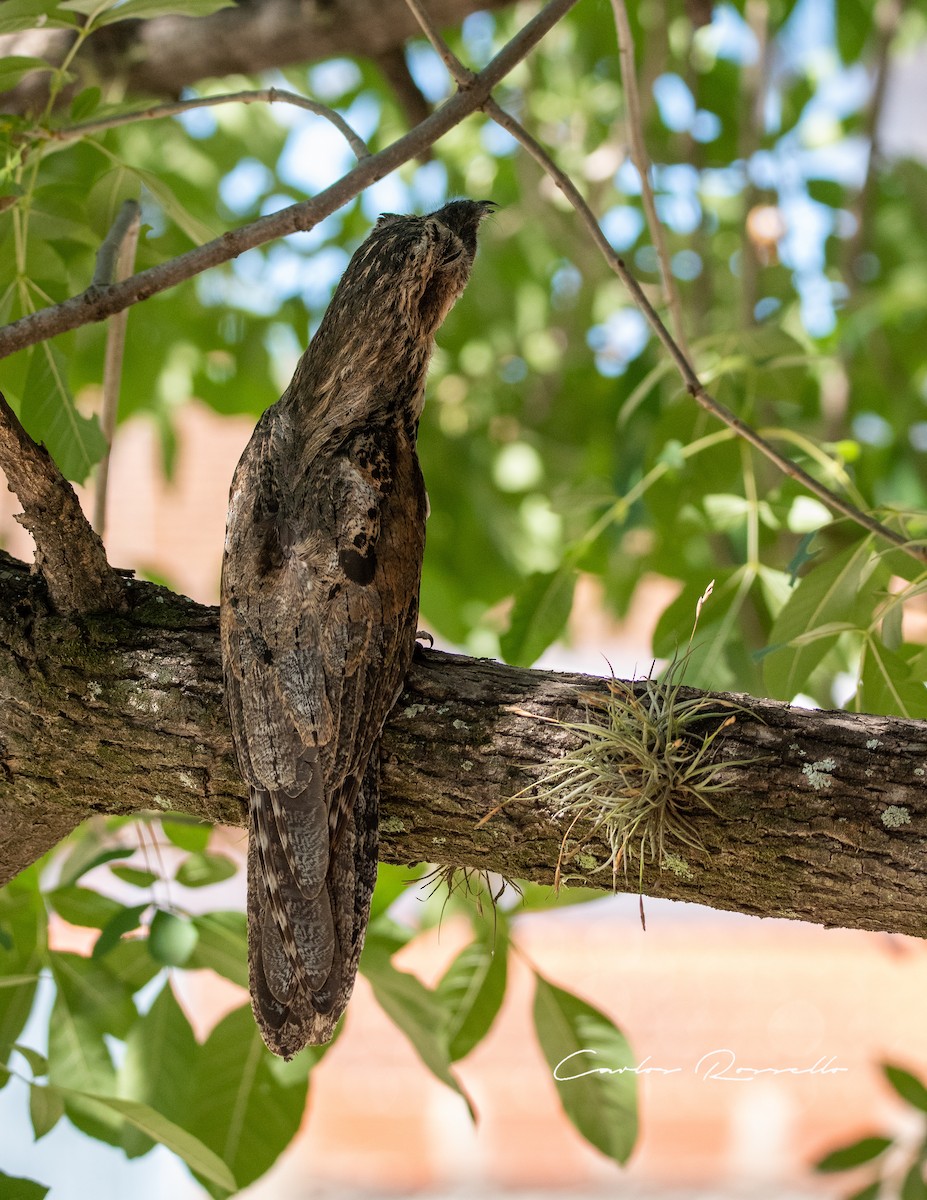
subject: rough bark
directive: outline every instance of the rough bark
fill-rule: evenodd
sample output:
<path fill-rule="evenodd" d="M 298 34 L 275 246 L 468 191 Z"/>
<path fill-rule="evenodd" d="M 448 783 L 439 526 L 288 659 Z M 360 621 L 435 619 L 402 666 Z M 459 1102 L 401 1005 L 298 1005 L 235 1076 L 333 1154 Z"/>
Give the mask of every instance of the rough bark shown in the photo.
<path fill-rule="evenodd" d="M 75 63 L 78 80 L 61 99 L 90 82 L 117 83 L 129 95 L 173 97 L 201 80 L 233 74 L 254 75 L 263 70 L 315 62 L 341 54 L 385 61 L 388 76 L 393 57 L 407 39 L 421 33 L 404 0 L 309 0 L 248 0 L 205 18 L 161 17 L 145 21 L 117 22 L 90 36 Z M 34 55 L 61 62 L 74 38 L 71 30 L 34 30 L 0 39 L 0 55 Z M 511 0 L 429 0 L 429 12 L 439 26 L 458 26 L 470 12 L 501 7 Z M 2 99 L 2 108 L 11 112 L 29 111 L 44 103 L 46 77 L 34 74 Z"/>
<path fill-rule="evenodd" d="M 236 774 L 223 702 L 216 611 L 148 583 L 129 581 L 127 612 L 105 618 L 64 619 L 54 613 L 41 580 L 20 563 L 0 553 L 0 880 L 9 879 L 90 814 L 175 809 L 232 824 L 243 823 L 243 789 Z M 763 757 L 761 762 L 725 771 L 731 789 L 718 801 L 719 814 L 695 817 L 705 854 L 676 846 L 671 869 L 645 869 L 643 892 L 750 913 L 927 936 L 927 725 L 901 719 L 793 709 L 779 702 L 738 696 L 746 710 L 716 739 L 722 760 Z M 477 822 L 536 778 L 539 769 L 562 754 L 575 735 L 551 721 L 584 720 L 587 696 L 605 691 L 601 678 L 514 669 L 487 661 L 423 650 L 384 732 L 381 858 L 393 862 L 433 861 L 492 870 L 513 878 L 552 882 L 564 830 L 535 795 L 508 802 L 479 828 Z M 610 876 L 584 877 L 574 858 L 570 868 L 572 884 L 609 887 Z M 618 888 L 636 890 L 636 879 L 618 876 Z"/>
<path fill-rule="evenodd" d="M 89 525 L 72 486 L 59 471 L 45 447 L 33 441 L 0 392 L 0 464 L 23 507 L 23 512 L 17 519 L 32 534 L 36 544 L 36 565 L 42 572 L 55 607 L 61 613 L 95 612 L 122 608 L 123 603 L 120 579 L 109 567 L 101 539 Z"/>

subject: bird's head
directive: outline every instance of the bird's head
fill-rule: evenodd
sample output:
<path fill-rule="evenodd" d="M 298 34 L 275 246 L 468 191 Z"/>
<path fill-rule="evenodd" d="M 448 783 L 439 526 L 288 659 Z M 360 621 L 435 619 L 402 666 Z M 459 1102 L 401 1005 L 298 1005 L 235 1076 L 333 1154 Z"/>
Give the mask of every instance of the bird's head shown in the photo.
<path fill-rule="evenodd" d="M 336 309 L 341 301 L 355 311 L 357 319 L 367 322 L 370 331 L 386 336 L 388 327 L 403 336 L 431 339 L 466 285 L 477 250 L 477 232 L 480 224 L 497 206 L 491 201 L 454 200 L 425 216 L 385 214 L 380 217 L 370 235 L 354 255 L 336 291 L 331 308 Z"/>

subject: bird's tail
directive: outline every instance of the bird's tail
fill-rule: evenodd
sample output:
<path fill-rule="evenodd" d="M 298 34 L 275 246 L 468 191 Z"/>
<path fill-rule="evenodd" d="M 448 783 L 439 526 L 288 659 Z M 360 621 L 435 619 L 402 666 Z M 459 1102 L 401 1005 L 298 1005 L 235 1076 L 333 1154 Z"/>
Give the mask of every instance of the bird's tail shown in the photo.
<path fill-rule="evenodd" d="M 375 750 L 344 825 L 332 842 L 322 885 L 307 885 L 287 848 L 328 840 L 327 817 L 321 827 L 319 810 L 309 794 L 282 798 L 252 788 L 248 864 L 249 973 L 253 1012 L 265 1042 L 274 1053 L 289 1059 L 306 1045 L 329 1042 L 353 990 L 377 872 L 377 822 L 379 787 L 379 753 Z M 282 836 L 274 814 L 285 813 L 285 831 Z"/>

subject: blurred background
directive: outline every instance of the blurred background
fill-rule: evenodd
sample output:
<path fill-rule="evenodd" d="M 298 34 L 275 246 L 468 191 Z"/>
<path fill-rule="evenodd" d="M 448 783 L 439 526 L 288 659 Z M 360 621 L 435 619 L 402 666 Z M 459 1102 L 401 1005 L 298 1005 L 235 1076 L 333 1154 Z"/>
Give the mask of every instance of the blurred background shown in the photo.
<path fill-rule="evenodd" d="M 813 577 L 829 597 L 828 574 L 864 537 L 744 448 L 689 401 L 643 321 L 558 194 L 505 133 L 480 116 L 451 131 L 424 161 L 407 164 L 311 231 L 269 245 L 130 310 L 105 533 L 110 561 L 207 604 L 216 604 L 229 479 L 259 413 L 282 391 L 352 252 L 380 211 L 430 211 L 451 195 L 492 196 L 501 208 L 485 229 L 472 283 L 439 336 L 419 445 L 431 503 L 421 619 L 442 647 L 555 669 L 644 675 L 689 636 L 697 599 L 714 578 L 687 681 L 813 705 L 926 717 L 927 611 L 923 573 L 873 546 L 853 589 L 817 615 L 845 626 L 798 650 L 791 598 Z M 564 905 L 506 895 L 513 948 L 503 1006 L 486 1038 L 454 1068 L 480 1117 L 427 1069 L 361 977 L 341 1036 L 313 1072 L 298 1135 L 269 1172 L 241 1193 L 253 1200 L 395 1195 L 797 1199 L 818 1196 L 927 1196 L 909 1172 L 924 1140 L 923 1107 L 885 1080 L 882 1062 L 927 1072 L 927 958 L 917 939 L 798 925 L 648 899 L 644 933 L 635 895 Z M 645 0 L 629 13 L 653 183 L 692 354 L 706 385 L 830 486 L 916 536 L 927 501 L 927 5 L 753 1 L 715 6 L 699 24 L 695 6 Z M 26 217 L 0 213 L 3 314 L 9 319 L 85 287 L 93 249 L 125 195 L 143 200 L 139 268 L 326 187 L 352 164 L 348 148 L 327 123 L 297 109 L 227 106 L 102 132 L 42 161 Z M 607 234 L 659 305 L 659 266 L 628 150 L 626 102 L 609 6 L 584 0 L 497 92 L 583 187 Z M 531 1023 L 531 969 L 606 1013 L 627 1037 L 639 1075 L 640 1135 L 626 1168 L 597 1153 L 566 1119 Z M 204 1196 L 184 1166 L 160 1147 L 134 1160 L 62 1122 L 33 1144 L 26 1086 L 15 1080 L 0 1095 L 0 1165 L 51 1185 L 54 1200 Z M 4 391 L 94 506 L 104 327 L 92 326 L 5 362 Z M 407 103 L 377 59 L 339 57 L 262 76 L 335 106 L 377 148 L 407 127 Z M 395 964 L 432 987 L 489 916 L 410 888 L 390 914 L 421 932 L 397 953 Z M 172 989 L 200 1040 L 246 996 L 212 971 L 168 969 Z M 520 5 L 470 14 L 446 34 L 464 61 L 479 69 L 536 9 Z M 866 1191 L 874 1172 L 815 1174 L 813 1164 L 836 1147 L 875 1133 L 894 1139 L 880 1159 L 884 1190 Z M 422 102 L 437 103 L 450 91 L 440 59 L 420 37 L 405 45 L 407 71 Z M 244 908 L 242 874 L 171 900 L 184 914 Z M 45 1053 L 56 988 L 46 976 L 20 1041 Z M 95 928 L 66 921 L 51 901 L 51 948 L 88 955 Z M 176 845 L 146 842 L 127 864 L 168 878 L 182 857 Z M 24 560 L 33 553 L 6 492 L 0 499 L 0 546 Z M 218 829 L 209 850 L 242 864 L 244 833 Z M 735 1081 L 706 1077 L 725 1051 L 757 1074 Z M 128 903 L 126 890 L 100 865 L 83 882 Z M 85 120 L 119 101 L 103 90 L 69 117 Z M 51 380 L 52 417 L 31 400 L 37 381 Z M 898 685 L 889 695 L 868 673 L 876 656 Z"/>

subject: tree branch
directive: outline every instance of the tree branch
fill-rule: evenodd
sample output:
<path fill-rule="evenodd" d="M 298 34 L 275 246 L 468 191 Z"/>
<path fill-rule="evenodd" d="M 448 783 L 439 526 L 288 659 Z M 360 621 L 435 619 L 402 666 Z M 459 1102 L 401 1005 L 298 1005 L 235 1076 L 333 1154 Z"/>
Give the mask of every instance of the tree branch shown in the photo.
<path fill-rule="evenodd" d="M 485 103 L 492 90 L 578 0 L 552 0 L 515 35 L 476 78 L 468 90 L 460 91 L 413 130 L 378 153 L 363 159 L 355 168 L 311 200 L 287 207 L 225 234 L 174 259 L 161 263 L 106 289 L 91 289 L 58 305 L 50 306 L 0 329 L 0 358 L 66 331 L 98 321 L 271 240 L 311 228 L 376 181 L 421 152 Z"/>
<path fill-rule="evenodd" d="M 141 121 L 161 119 L 197 109 L 211 107 L 235 102 L 246 104 L 264 102 L 269 104 L 284 103 L 306 110 L 327 120 L 341 132 L 358 160 L 368 157 L 370 152 L 366 144 L 338 112 L 318 102 L 286 90 L 270 87 L 208 96 L 161 104 L 133 112 L 116 114 L 70 126 L 38 131 L 35 138 L 63 142 L 76 140 L 85 136 Z"/>
<path fill-rule="evenodd" d="M 905 6 L 901 0 L 889 0 L 876 6 L 876 25 L 877 33 L 873 87 L 865 119 L 865 135 L 868 142 L 868 152 L 864 180 L 852 209 L 857 225 L 845 246 L 843 274 L 851 290 L 859 283 L 856 268 L 860 256 L 867 247 L 870 213 L 880 155 L 879 132 L 891 65 L 890 51 L 896 35 Z"/>
<path fill-rule="evenodd" d="M 631 156 L 641 180 L 641 196 L 650 235 L 659 259 L 665 298 L 669 309 L 675 339 L 687 360 L 691 358 L 686 338 L 679 292 L 673 275 L 663 227 L 656 210 L 650 171 L 651 166 L 643 135 L 643 126 L 635 67 L 633 38 L 624 0 L 611 0 L 616 27 L 621 67 L 621 78 L 624 89 Z"/>
<path fill-rule="evenodd" d="M 8 879 L 90 814 L 177 810 L 232 824 L 245 824 L 245 810 L 223 700 L 217 612 L 150 584 L 128 580 L 126 613 L 82 622 L 80 633 L 50 610 L 42 586 L 23 565 L 0 553 L 0 823 L 0 880 Z M 675 845 L 663 870 L 649 865 L 643 874 L 643 892 L 763 915 L 927 936 L 927 895 L 922 884 L 927 847 L 927 797 L 924 786 L 927 728 L 922 722 L 794 709 L 779 702 L 736 696 L 743 711 L 714 740 L 721 761 L 762 760 L 724 770 L 730 790 L 717 799 L 718 815 L 705 812 L 692 817 L 706 853 Z M 404 694 L 387 722 L 382 749 L 381 857 L 388 862 L 436 861 L 552 883 L 565 828 L 531 790 L 512 800 L 576 739 L 561 723 L 587 720 L 587 696 L 606 694 L 607 680 L 518 669 L 487 661 L 424 651 L 416 657 Z M 568 881 L 579 886 L 611 887 L 611 871 L 590 871 L 584 854 L 571 859 Z M 637 891 L 636 871 L 616 880 L 619 890 Z M 594 841 L 585 848 L 592 858 L 604 859 L 605 846 Z"/>
<path fill-rule="evenodd" d="M 116 93 L 176 99 L 184 89 L 202 81 L 236 75 L 253 76 L 265 70 L 312 63 L 343 55 L 376 58 L 401 49 L 416 30 L 402 0 L 326 0 L 322 3 L 303 4 L 296 0 L 249 0 L 202 19 L 167 16 L 144 20 L 115 22 L 92 32 L 71 67 L 77 78 L 58 98 L 67 103 L 83 86 L 116 82 Z M 0 38 L 0 55 L 32 55 L 60 64 L 74 40 L 74 30 L 34 29 Z M 3 111 L 20 113 L 41 111 L 47 99 L 47 78 L 34 72 L 3 98 Z M 501 9 L 512 0 L 428 0 L 433 14 L 442 26 L 459 26 L 467 15 L 478 9 Z"/>
<path fill-rule="evenodd" d="M 60 614 L 83 614 L 122 609 L 125 603 L 120 580 L 108 565 L 102 542 L 87 521 L 73 490 L 44 447 L 36 444 L 27 433 L 4 397 L 0 392 L 0 463 L 10 487 L 24 507 L 18 521 L 32 534 L 36 544 L 35 565 L 42 573 L 54 607 Z"/>
<path fill-rule="evenodd" d="M 701 383 L 682 344 L 670 334 L 638 282 L 612 248 L 592 211 L 569 176 L 558 167 L 543 148 L 522 125 L 507 113 L 490 97 L 483 106 L 486 113 L 524 146 L 573 205 L 608 263 L 625 285 L 672 359 L 684 381 L 688 392 L 704 408 L 756 448 L 785 474 L 799 482 L 827 505 L 883 539 L 889 541 L 920 561 L 927 562 L 927 548 L 916 545 L 861 511 L 816 480 L 791 460 L 777 451 L 768 441 L 710 395 Z M 461 90 L 473 86 L 474 76 L 451 51 L 418 0 L 405 0 Z M 638 163 L 638 171 L 646 174 L 646 153 Z M 668 275 L 668 295 L 674 294 L 672 277 Z M 616 17 L 622 8 L 621 0 L 614 0 Z M 681 313 L 678 313 L 678 328 L 682 330 Z M 654 210 L 652 216 L 657 229 L 659 224 Z M 624 74 L 626 78 L 629 69 L 626 64 Z M 633 61 L 629 72 L 633 78 Z M 629 26 L 624 33 L 630 38 Z"/>

